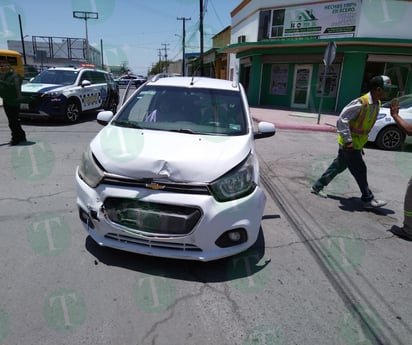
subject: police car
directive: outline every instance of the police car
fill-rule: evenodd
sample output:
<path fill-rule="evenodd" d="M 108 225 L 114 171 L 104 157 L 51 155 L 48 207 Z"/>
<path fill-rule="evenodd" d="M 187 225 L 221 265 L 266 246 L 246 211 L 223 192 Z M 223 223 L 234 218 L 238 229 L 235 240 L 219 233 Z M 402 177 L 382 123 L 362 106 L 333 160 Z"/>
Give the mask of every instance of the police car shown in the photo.
<path fill-rule="evenodd" d="M 55 67 L 43 71 L 28 83 L 22 85 L 22 94 L 24 99 L 20 106 L 20 117 L 38 117 L 58 118 L 63 119 L 68 122 L 76 122 L 81 114 L 86 111 L 101 109 L 110 110 L 114 113 L 116 113 L 119 100 L 119 94 L 118 87 L 109 73 L 104 71 L 91 68 L 61 67 Z"/>

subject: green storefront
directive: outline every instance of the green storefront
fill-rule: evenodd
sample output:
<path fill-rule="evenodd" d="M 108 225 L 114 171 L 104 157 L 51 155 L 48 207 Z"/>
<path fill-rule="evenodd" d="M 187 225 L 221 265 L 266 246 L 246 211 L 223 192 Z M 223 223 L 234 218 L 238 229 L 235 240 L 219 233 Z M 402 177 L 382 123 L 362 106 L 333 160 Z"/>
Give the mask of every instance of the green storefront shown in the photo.
<path fill-rule="evenodd" d="M 250 104 L 254 106 L 265 106 L 282 107 L 307 111 L 319 111 L 322 95 L 322 81 L 325 75 L 325 67 L 324 60 L 326 47 L 331 40 L 307 39 L 303 38 L 298 40 L 280 40 L 238 43 L 227 46 L 221 51 L 229 53 L 236 53 L 236 57 L 239 61 L 239 80 L 246 88 Z M 323 89 L 322 112 L 338 112 L 351 100 L 366 92 L 368 80 L 375 75 L 385 74 L 391 78 L 393 84 L 399 86 L 391 96 L 412 93 L 412 40 L 360 38 L 341 38 L 333 40 L 336 45 L 336 54 L 332 63 L 327 66 L 325 82 Z"/>
<path fill-rule="evenodd" d="M 239 80 L 246 88 L 250 104 L 254 106 L 265 106 L 282 107 L 307 111 L 318 111 L 322 98 L 322 112 L 338 112 L 351 100 L 367 91 L 367 82 L 372 76 L 384 74 L 389 76 L 396 88 L 391 96 L 412 93 L 412 40 L 391 39 L 355 38 L 337 38 L 332 41 L 336 43 L 336 54 L 332 63 L 325 68 L 324 60 L 326 47 L 331 40 L 325 40 L 302 38 L 239 43 L 228 46 L 221 51 L 228 53 L 235 53 L 239 63 Z M 325 76 L 324 86 L 322 82 Z"/>

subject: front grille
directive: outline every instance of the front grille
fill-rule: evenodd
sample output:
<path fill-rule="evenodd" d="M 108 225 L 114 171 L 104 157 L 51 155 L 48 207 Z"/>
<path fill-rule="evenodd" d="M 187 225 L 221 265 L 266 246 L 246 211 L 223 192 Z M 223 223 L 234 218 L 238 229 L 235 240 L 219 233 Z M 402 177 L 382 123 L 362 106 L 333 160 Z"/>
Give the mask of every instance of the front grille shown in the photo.
<path fill-rule="evenodd" d="M 145 246 L 152 248 L 167 249 L 171 250 L 184 251 L 192 251 L 201 252 L 202 250 L 198 247 L 196 245 L 184 243 L 167 242 L 163 242 L 152 240 L 148 240 L 134 237 L 130 236 L 111 233 L 105 234 L 105 238 L 117 241 L 130 244 Z"/>
<path fill-rule="evenodd" d="M 29 109 L 21 109 L 21 112 L 38 112 L 40 107 L 44 101 L 42 95 L 34 93 L 22 93 L 23 99 L 25 100 L 21 103 L 25 103 L 29 105 Z"/>
<path fill-rule="evenodd" d="M 110 197 L 105 200 L 104 205 L 104 210 L 107 217 L 111 222 L 121 227 L 136 230 L 136 233 L 145 233 L 151 235 L 166 236 L 178 236 L 190 233 L 196 225 L 201 217 L 201 212 L 198 208 L 186 206 L 181 206 L 165 204 L 145 202 L 136 199 L 124 198 L 118 198 Z"/>
<path fill-rule="evenodd" d="M 174 183 L 159 181 L 148 179 L 135 180 L 123 177 L 116 175 L 111 175 L 106 173 L 101 183 L 110 185 L 123 186 L 137 188 L 148 188 L 148 185 L 153 182 L 156 182 L 163 187 L 162 191 L 179 193 L 190 194 L 195 194 L 210 195 L 210 191 L 207 185 L 201 184 Z"/>

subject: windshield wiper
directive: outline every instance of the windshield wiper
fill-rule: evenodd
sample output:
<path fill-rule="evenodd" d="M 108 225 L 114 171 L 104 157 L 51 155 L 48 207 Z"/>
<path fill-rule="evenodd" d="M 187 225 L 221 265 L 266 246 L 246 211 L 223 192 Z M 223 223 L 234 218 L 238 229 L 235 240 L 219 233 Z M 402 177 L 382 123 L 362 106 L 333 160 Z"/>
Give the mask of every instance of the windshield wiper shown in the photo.
<path fill-rule="evenodd" d="M 131 128 L 141 129 L 144 127 L 142 127 L 136 123 L 127 121 L 117 120 L 118 121 L 113 121 L 112 124 L 117 126 Z"/>
<path fill-rule="evenodd" d="M 174 129 L 169 131 L 174 132 L 183 133 L 192 134 L 201 134 L 201 132 L 195 131 L 191 129 L 187 128 L 181 128 L 179 129 Z"/>

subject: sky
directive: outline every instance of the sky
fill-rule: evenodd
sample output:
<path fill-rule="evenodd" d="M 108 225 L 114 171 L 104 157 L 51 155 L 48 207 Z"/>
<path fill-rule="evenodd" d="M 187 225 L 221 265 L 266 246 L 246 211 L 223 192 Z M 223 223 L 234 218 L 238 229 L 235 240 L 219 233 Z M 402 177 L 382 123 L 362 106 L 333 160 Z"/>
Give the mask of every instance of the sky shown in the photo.
<path fill-rule="evenodd" d="M 99 50 L 103 42 L 104 58 L 105 64 L 120 65 L 125 61 L 133 73 L 146 75 L 151 66 L 159 61 L 159 53 L 163 58 L 167 54 L 167 60 L 178 60 L 182 58 L 182 45 L 183 21 L 176 18 L 191 18 L 185 21 L 186 31 L 186 39 L 185 52 L 200 52 L 199 28 L 200 16 L 200 0 L 0 0 L 0 49 L 7 49 L 7 40 L 20 40 L 19 14 L 21 19 L 23 35 L 29 35 L 24 39 L 31 42 L 32 36 L 44 36 L 86 38 L 86 20 L 73 18 L 73 11 L 92 12 L 98 12 L 98 19 L 87 19 L 87 29 L 89 42 Z M 211 38 L 231 24 L 230 13 L 242 0 L 203 0 L 204 10 L 204 52 L 211 48 Z"/>

